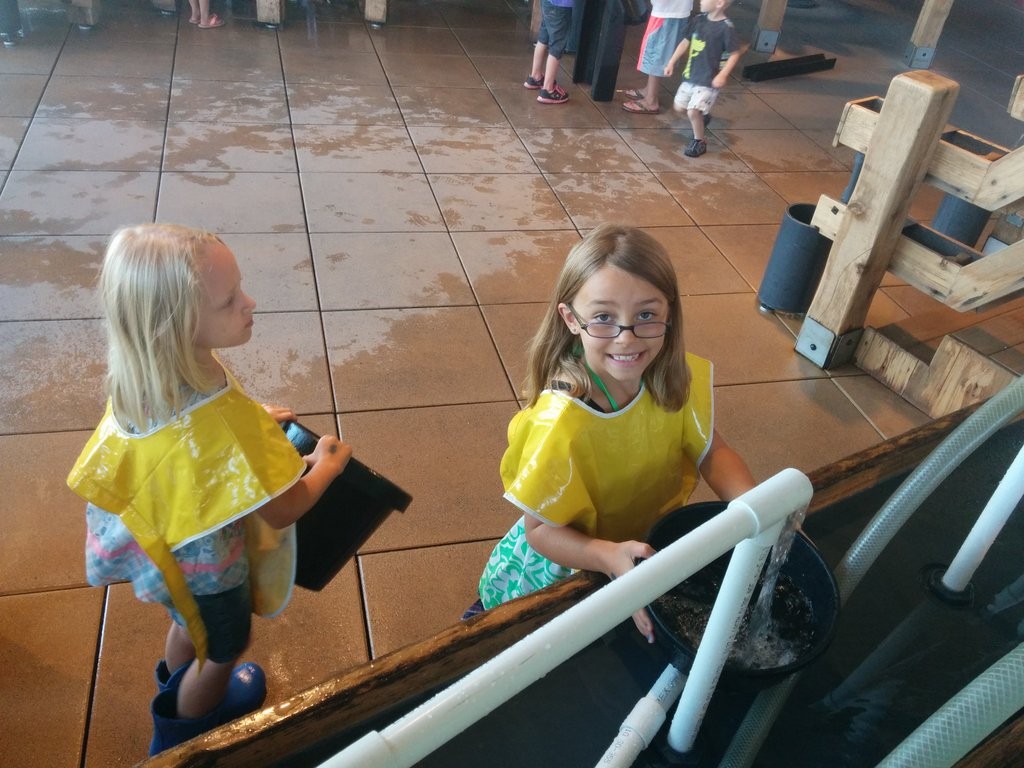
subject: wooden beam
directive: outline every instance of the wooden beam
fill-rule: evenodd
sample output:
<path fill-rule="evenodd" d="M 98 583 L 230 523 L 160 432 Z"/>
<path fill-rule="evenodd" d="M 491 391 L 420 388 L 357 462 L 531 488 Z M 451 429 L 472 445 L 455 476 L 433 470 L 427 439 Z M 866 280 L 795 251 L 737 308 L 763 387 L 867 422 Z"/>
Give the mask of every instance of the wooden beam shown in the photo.
<path fill-rule="evenodd" d="M 752 35 L 752 46 L 755 51 L 762 53 L 774 53 L 781 31 L 782 21 L 786 10 L 787 0 L 762 0 L 757 22 Z"/>
<path fill-rule="evenodd" d="M 836 336 L 862 328 L 872 299 L 886 270 L 905 221 L 909 206 L 919 186 L 952 110 L 959 88 L 955 82 L 926 71 L 916 71 L 900 75 L 893 79 L 879 114 L 856 186 L 837 230 L 822 278 L 807 315 Z"/>
<path fill-rule="evenodd" d="M 1024 75 L 1018 75 L 1015 81 L 1007 111 L 1013 117 L 1018 120 L 1024 120 L 1024 87 L 1021 86 L 1024 84 Z"/>
<path fill-rule="evenodd" d="M 904 57 L 905 63 L 909 66 L 917 68 L 926 68 L 930 66 L 938 40 L 941 35 L 943 28 L 952 6 L 954 0 L 926 0 L 919 15 Z"/>

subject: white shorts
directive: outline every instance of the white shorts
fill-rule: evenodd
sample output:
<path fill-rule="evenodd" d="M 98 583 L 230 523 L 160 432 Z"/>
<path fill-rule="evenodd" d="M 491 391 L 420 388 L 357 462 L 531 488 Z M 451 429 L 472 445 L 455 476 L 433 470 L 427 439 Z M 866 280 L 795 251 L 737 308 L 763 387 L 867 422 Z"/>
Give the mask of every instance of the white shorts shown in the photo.
<path fill-rule="evenodd" d="M 673 108 L 678 112 L 697 109 L 704 114 L 709 114 L 718 94 L 718 89 L 705 86 L 700 86 L 684 81 L 680 85 L 674 97 Z"/>

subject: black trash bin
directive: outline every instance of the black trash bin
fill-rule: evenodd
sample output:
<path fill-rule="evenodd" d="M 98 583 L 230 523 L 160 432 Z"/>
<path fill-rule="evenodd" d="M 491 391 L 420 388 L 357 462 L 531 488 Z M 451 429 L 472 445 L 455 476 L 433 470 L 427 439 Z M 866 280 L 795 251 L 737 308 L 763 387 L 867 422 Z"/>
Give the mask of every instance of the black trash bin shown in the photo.
<path fill-rule="evenodd" d="M 763 311 L 799 315 L 806 313 L 819 283 L 832 242 L 820 233 L 811 223 L 815 208 L 814 204 L 799 203 L 789 206 L 780 225 L 776 238 L 758 293 L 759 308 Z"/>

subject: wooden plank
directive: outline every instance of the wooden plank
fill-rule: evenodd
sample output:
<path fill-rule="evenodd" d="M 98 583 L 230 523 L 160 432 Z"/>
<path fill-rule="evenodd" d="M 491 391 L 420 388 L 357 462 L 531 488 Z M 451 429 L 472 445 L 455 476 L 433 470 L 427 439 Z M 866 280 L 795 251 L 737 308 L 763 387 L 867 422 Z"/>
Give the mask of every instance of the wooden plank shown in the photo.
<path fill-rule="evenodd" d="M 952 110 L 959 87 L 955 82 L 926 71 L 911 71 L 893 79 L 879 114 L 857 183 L 837 232 L 818 289 L 806 314 L 837 337 L 862 328 L 872 299 L 887 268 L 910 204 L 919 186 Z"/>
<path fill-rule="evenodd" d="M 964 200 L 989 210 L 996 210 L 1024 196 L 1024 147 L 1013 151 L 961 130 L 953 129 L 944 132 L 928 165 L 924 181 Z M 863 153 L 867 150 L 879 119 L 879 103 L 885 103 L 878 96 L 849 102 L 845 107 L 834 142 Z"/>
<path fill-rule="evenodd" d="M 866 152 L 877 123 L 879 115 L 884 99 L 878 95 L 848 102 L 844 109 L 833 145 L 841 144 L 862 153 Z"/>
<path fill-rule="evenodd" d="M 977 194 L 972 202 L 988 210 L 995 210 L 1014 203 L 1024 198 L 1024 147 L 1019 147 L 990 165 Z"/>
<path fill-rule="evenodd" d="M 364 20 L 374 25 L 382 25 L 386 24 L 387 18 L 387 0 L 365 0 L 364 15 Z"/>
<path fill-rule="evenodd" d="M 283 25 L 284 17 L 284 0 L 256 0 L 256 7 L 257 21 L 262 24 L 277 26 Z"/>
<path fill-rule="evenodd" d="M 821 234 L 829 239 L 834 240 L 839 229 L 843 218 L 846 212 L 846 205 L 825 195 L 821 195 L 815 209 L 811 224 L 817 228 Z"/>
<path fill-rule="evenodd" d="M 928 376 L 910 383 L 903 394 L 906 399 L 933 417 L 950 413 L 968 405 L 982 402 L 1001 390 L 1016 378 L 1013 373 L 951 336 L 946 336 L 942 340 L 928 368 Z"/>
<path fill-rule="evenodd" d="M 924 362 L 905 350 L 892 340 L 872 328 L 865 328 L 854 357 L 856 364 L 864 371 L 902 397 L 913 379 L 926 375 L 928 366 Z"/>
<path fill-rule="evenodd" d="M 757 21 L 756 28 L 763 31 L 781 31 L 783 18 L 786 10 L 787 0 L 762 0 Z"/>
<path fill-rule="evenodd" d="M 1024 743 L 1024 714 L 1012 718 L 991 736 L 955 764 L 954 768 L 1019 768 L 1021 763 L 1021 750 Z"/>
<path fill-rule="evenodd" d="M 1018 120 L 1024 120 L 1024 87 L 1021 86 L 1024 84 L 1024 75 L 1019 75 L 1015 80 L 1007 110 L 1010 115 Z"/>
<path fill-rule="evenodd" d="M 892 273 L 953 309 L 960 312 L 980 310 L 989 307 L 1007 297 L 1024 289 L 1024 242 L 1019 242 L 965 265 L 959 265 L 947 258 L 904 236 L 898 240 L 889 267 Z"/>
<path fill-rule="evenodd" d="M 985 308 L 1010 295 L 1024 289 L 1024 240 L 986 256 L 959 270 L 954 286 L 943 302 L 959 311 L 975 310 Z"/>
<path fill-rule="evenodd" d="M 941 35 L 943 28 L 952 6 L 954 0 L 925 0 L 924 4 L 916 22 L 910 41 L 916 48 L 935 48 Z"/>

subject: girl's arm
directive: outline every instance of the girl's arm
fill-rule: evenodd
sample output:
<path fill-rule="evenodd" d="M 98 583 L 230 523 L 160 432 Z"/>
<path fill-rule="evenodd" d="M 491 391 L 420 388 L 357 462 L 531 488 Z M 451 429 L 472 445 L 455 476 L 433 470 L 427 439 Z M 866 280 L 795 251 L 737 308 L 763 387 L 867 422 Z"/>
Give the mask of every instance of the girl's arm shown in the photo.
<path fill-rule="evenodd" d="M 747 465 L 737 452 L 730 447 L 716 430 L 713 433 L 711 445 L 699 468 L 702 477 L 721 500 L 730 501 L 757 485 Z"/>
<path fill-rule="evenodd" d="M 528 514 L 524 518 L 527 540 L 531 547 L 546 558 L 565 567 L 604 573 L 611 578 L 621 576 L 633 568 L 635 558 L 648 558 L 654 554 L 654 549 L 647 543 L 636 541 L 615 542 L 591 537 L 569 526 L 556 526 L 544 523 Z M 636 626 L 649 642 L 653 642 L 653 624 L 645 609 L 642 608 L 632 615 Z"/>
<path fill-rule="evenodd" d="M 275 528 L 284 528 L 293 523 L 309 510 L 320 498 L 334 479 L 341 473 L 352 455 L 351 447 L 332 435 L 325 435 L 319 439 L 313 453 L 303 458 L 311 469 L 285 492 L 262 506 L 256 511 L 268 524 Z"/>

